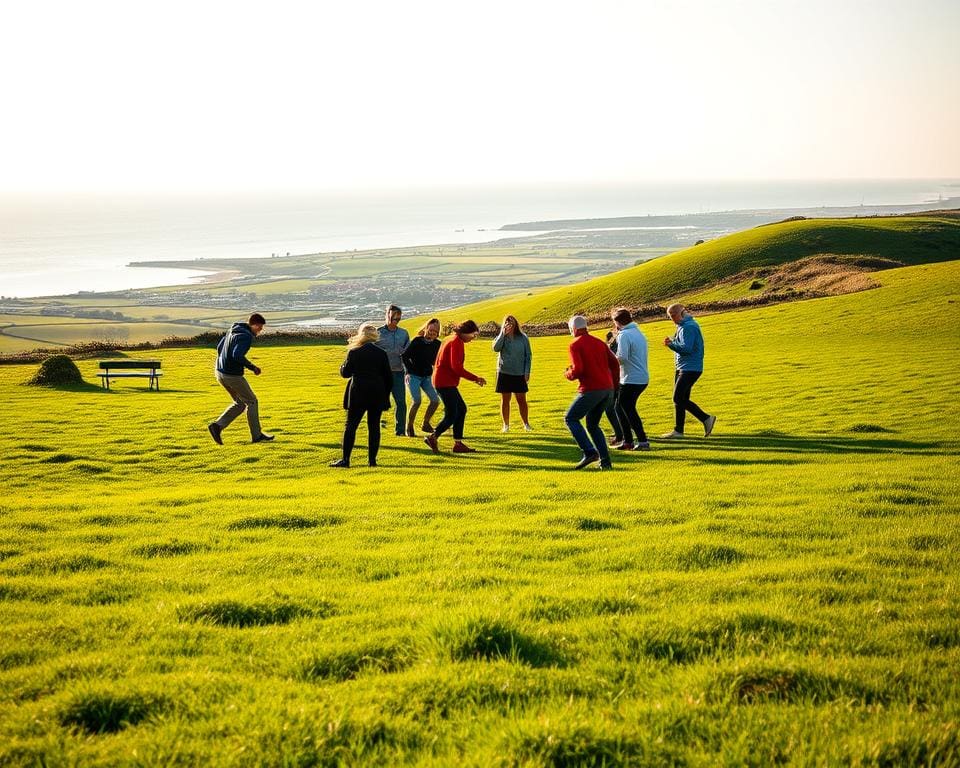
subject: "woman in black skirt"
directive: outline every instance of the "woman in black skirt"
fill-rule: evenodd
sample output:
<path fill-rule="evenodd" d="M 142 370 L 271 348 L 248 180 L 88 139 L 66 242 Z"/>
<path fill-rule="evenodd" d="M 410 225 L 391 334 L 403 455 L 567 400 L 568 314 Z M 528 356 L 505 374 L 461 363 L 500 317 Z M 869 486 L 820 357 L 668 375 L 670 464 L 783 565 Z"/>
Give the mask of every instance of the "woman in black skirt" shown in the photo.
<path fill-rule="evenodd" d="M 347 357 L 340 370 L 341 376 L 349 379 L 344 395 L 343 406 L 347 413 L 342 446 L 342 457 L 330 463 L 330 467 L 349 468 L 357 429 L 366 413 L 368 429 L 368 465 L 375 468 L 380 442 L 381 414 L 390 407 L 389 398 L 393 385 L 393 375 L 387 353 L 375 344 L 380 335 L 374 323 L 364 323 L 360 327 L 357 334 L 349 340 Z"/>
<path fill-rule="evenodd" d="M 532 363 L 532 353 L 529 340 L 515 317 L 509 314 L 504 319 L 500 332 L 493 343 L 493 350 L 498 353 L 496 391 L 501 394 L 502 432 L 508 432 L 510 427 L 510 405 L 511 395 L 515 396 L 525 431 L 531 431 L 528 415 L 528 406 L 526 398 Z"/>

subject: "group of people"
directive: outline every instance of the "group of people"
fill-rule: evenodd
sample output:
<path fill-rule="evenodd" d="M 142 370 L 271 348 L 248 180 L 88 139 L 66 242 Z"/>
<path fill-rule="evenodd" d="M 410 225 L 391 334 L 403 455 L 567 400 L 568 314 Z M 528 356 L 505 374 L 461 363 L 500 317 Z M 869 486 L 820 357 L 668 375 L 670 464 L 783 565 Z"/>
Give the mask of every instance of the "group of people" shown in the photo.
<path fill-rule="evenodd" d="M 342 455 L 329 466 L 349 468 L 358 428 L 365 417 L 368 426 L 368 466 L 376 466 L 381 439 L 381 417 L 394 403 L 396 436 L 417 437 L 416 422 L 425 395 L 428 401 L 420 424 L 424 442 L 435 454 L 440 452 L 439 439 L 451 430 L 454 454 L 476 452 L 463 439 L 468 408 L 458 388 L 463 379 L 485 387 L 486 380 L 466 369 L 465 345 L 476 339 L 480 331 L 473 319 L 459 323 L 445 340 L 440 341 L 441 325 L 436 317 L 426 322 L 413 338 L 399 325 L 403 310 L 392 304 L 386 311 L 384 326 L 364 322 L 348 343 L 348 352 L 339 372 L 347 381 L 343 399 L 346 418 L 342 442 Z M 607 334 L 607 343 L 589 333 L 586 317 L 576 315 L 567 324 L 573 339 L 569 347 L 570 364 L 565 371 L 566 379 L 578 382 L 578 391 L 565 416 L 565 421 L 583 456 L 573 467 L 578 470 L 597 462 L 603 470 L 612 467 L 609 447 L 620 451 L 651 449 L 636 403 L 649 383 L 648 342 L 627 308 L 620 307 L 610 314 L 616 329 Z M 216 377 L 234 401 L 208 428 L 214 441 L 222 445 L 222 431 L 242 412 L 246 412 L 253 443 L 274 440 L 260 428 L 257 397 L 244 377 L 245 369 L 259 376 L 261 369 L 245 358 L 255 338 L 267 323 L 259 313 L 252 314 L 247 323 L 235 323 L 218 344 Z M 677 327 L 673 336 L 664 338 L 663 345 L 674 352 L 676 365 L 674 388 L 675 426 L 663 439 L 683 438 L 687 411 L 702 423 L 705 436 L 711 435 L 717 419 L 691 401 L 691 389 L 703 373 L 704 343 L 699 324 L 681 304 L 671 304 L 666 311 Z M 492 344 L 497 356 L 496 390 L 501 397 L 502 432 L 510 431 L 511 401 L 516 400 L 524 431 L 532 430 L 526 396 L 532 368 L 532 347 L 517 318 L 508 314 Z M 599 424 L 606 413 L 615 434 L 607 440 Z M 442 402 L 444 416 L 434 427 L 432 420 Z M 412 402 L 407 408 L 407 391 Z"/>

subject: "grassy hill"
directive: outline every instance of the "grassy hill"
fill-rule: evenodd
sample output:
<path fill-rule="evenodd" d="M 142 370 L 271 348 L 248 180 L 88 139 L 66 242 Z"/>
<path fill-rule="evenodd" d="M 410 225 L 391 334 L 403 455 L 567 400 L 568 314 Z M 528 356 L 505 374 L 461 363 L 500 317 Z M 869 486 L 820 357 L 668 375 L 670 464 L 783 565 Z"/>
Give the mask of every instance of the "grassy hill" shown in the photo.
<path fill-rule="evenodd" d="M 265 370 L 254 382 L 274 444 L 250 446 L 241 421 L 227 431 L 222 449 L 211 442 L 204 426 L 226 403 L 211 377 L 211 350 L 164 350 L 164 390 L 149 393 L 141 382 L 59 391 L 24 386 L 36 366 L 0 366 L 5 403 L 0 420 L 4 494 L 0 502 L 0 764 L 467 765 L 738 764 L 956 765 L 960 760 L 960 483 L 957 476 L 960 388 L 953 364 L 960 350 L 960 261 L 883 271 L 879 290 L 703 318 L 708 367 L 695 399 L 720 417 L 713 438 L 657 443 L 649 454 L 616 455 L 612 474 L 567 471 L 578 454 L 561 420 L 573 388 L 563 377 L 567 338 L 535 338 L 531 412 L 536 432 L 501 435 L 495 393 L 467 384 L 468 438 L 480 454 L 432 456 L 421 442 L 386 436 L 379 469 L 330 470 L 343 421 L 338 348 L 255 347 L 250 356 Z M 639 404 L 651 435 L 671 428 L 671 355 L 657 343 L 669 328 L 655 323 L 642 326 L 651 343 L 652 382 Z M 468 367 L 492 379 L 495 361 L 487 341 L 468 346 Z M 79 362 L 87 381 L 94 381 L 96 361 Z"/>
<path fill-rule="evenodd" d="M 774 266 L 821 254 L 877 257 L 912 265 L 960 258 L 960 217 L 942 215 L 855 219 L 809 219 L 762 226 L 706 242 L 615 273 L 578 284 L 503 297 L 473 304 L 440 314 L 444 320 L 471 317 L 478 322 L 501 321 L 506 312 L 514 314 L 523 322 L 546 323 L 561 321 L 579 311 L 596 317 L 621 304 L 631 307 L 668 302 L 750 269 Z"/>

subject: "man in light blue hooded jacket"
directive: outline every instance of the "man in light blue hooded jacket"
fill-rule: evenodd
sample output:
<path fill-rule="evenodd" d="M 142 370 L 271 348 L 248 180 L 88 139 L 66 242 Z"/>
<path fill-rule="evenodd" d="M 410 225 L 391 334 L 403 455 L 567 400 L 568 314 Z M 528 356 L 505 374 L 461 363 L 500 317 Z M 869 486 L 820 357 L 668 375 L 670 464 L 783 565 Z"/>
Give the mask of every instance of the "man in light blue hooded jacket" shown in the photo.
<path fill-rule="evenodd" d="M 677 326 L 674 336 L 664 338 L 664 345 L 675 352 L 676 369 L 673 399 L 675 406 L 675 430 L 661 436 L 665 439 L 679 439 L 684 437 L 685 413 L 688 411 L 703 423 L 705 436 L 710 436 L 716 422 L 716 417 L 705 412 L 690 399 L 692 387 L 702 375 L 704 364 L 704 341 L 700 327 L 683 305 L 674 303 L 667 308 L 667 314 Z"/>

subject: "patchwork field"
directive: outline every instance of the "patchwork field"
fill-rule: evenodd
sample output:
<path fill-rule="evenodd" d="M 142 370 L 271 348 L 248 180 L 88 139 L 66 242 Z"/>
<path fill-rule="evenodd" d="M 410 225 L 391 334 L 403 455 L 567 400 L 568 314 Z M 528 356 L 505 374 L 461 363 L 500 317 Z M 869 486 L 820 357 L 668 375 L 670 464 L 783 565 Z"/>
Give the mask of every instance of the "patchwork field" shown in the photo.
<path fill-rule="evenodd" d="M 533 339 L 532 434 L 500 434 L 496 393 L 465 383 L 468 440 L 480 454 L 433 456 L 420 441 L 386 435 L 378 469 L 358 468 L 332 471 L 343 419 L 338 347 L 255 347 L 251 356 L 265 372 L 253 381 L 273 444 L 250 445 L 242 419 L 225 432 L 226 447 L 214 446 L 204 427 L 226 404 L 212 377 L 213 350 L 163 350 L 163 390 L 122 382 L 108 394 L 95 386 L 96 360 L 78 363 L 90 385 L 67 391 L 26 387 L 35 366 L 0 366 L 6 405 L 0 418 L 4 494 L 0 504 L 0 764 L 427 765 L 955 765 L 960 763 L 960 481 L 958 475 L 960 261 L 877 272 L 881 289 L 704 318 L 708 369 L 693 395 L 719 421 L 713 437 L 654 443 L 652 452 L 614 456 L 614 472 L 568 471 L 579 455 L 561 420 L 574 388 L 563 379 L 567 338 Z M 647 324 L 653 381 L 639 403 L 652 436 L 672 428 L 672 356 L 660 344 L 668 324 Z M 468 367 L 492 380 L 496 359 L 483 339 L 467 347 Z"/>

